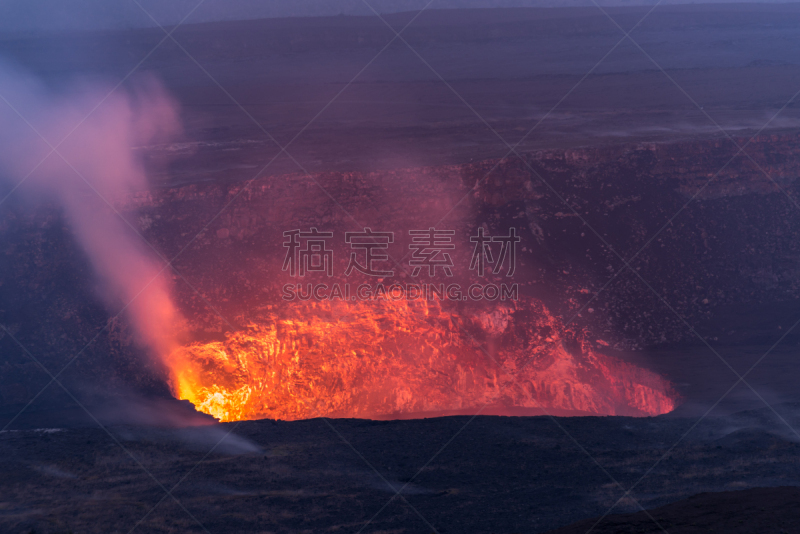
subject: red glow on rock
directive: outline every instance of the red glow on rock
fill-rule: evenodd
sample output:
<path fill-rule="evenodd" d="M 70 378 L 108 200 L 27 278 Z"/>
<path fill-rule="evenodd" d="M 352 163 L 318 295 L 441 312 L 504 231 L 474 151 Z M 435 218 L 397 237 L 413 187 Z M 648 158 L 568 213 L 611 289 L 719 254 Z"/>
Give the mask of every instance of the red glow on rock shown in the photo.
<path fill-rule="evenodd" d="M 520 414 L 652 416 L 669 412 L 676 407 L 676 397 L 670 383 L 655 373 L 594 351 L 578 332 L 563 326 L 539 301 L 526 300 L 507 307 L 455 310 L 439 302 L 388 301 L 303 303 L 261 313 L 247 328 L 228 335 L 224 341 L 192 344 L 175 350 L 168 359 L 174 396 L 190 401 L 200 410 L 224 421 L 266 418 L 292 420 L 319 417 L 403 418 L 453 414 Z"/>

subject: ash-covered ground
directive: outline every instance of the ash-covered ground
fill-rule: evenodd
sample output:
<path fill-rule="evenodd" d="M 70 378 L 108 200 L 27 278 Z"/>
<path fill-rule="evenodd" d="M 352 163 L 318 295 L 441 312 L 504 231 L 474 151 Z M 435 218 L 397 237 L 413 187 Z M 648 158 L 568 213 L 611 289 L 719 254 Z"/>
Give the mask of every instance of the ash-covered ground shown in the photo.
<path fill-rule="evenodd" d="M 0 434 L 2 502 L 0 528 L 4 532 L 76 533 L 159 532 L 393 532 L 401 533 L 460 532 L 510 533 L 541 532 L 606 513 L 620 499 L 613 513 L 640 511 L 637 503 L 649 509 L 704 492 L 721 492 L 762 486 L 792 486 L 800 483 L 800 444 L 796 435 L 768 408 L 697 421 L 697 417 L 577 417 L 571 418 L 466 416 L 404 421 L 374 421 L 343 419 L 295 421 L 254 421 L 179 429 L 133 426 L 21 429 Z M 791 426 L 800 423 L 799 404 L 775 405 L 775 409 Z M 752 517 L 742 511 L 726 510 L 726 519 L 753 531 Z M 641 517 L 636 525 L 650 528 Z"/>

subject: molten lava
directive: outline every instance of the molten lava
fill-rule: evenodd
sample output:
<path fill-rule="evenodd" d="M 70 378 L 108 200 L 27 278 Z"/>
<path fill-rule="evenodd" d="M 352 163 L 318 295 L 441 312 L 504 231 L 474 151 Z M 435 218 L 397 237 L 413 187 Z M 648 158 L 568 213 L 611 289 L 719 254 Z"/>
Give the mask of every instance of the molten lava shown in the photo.
<path fill-rule="evenodd" d="M 498 409 L 542 409 L 545 413 L 649 416 L 669 412 L 675 407 L 676 397 L 669 382 L 654 373 L 593 351 L 579 333 L 567 329 L 537 301 L 522 301 L 509 306 L 464 310 L 448 309 L 449 303 L 399 300 L 387 301 L 301 303 L 263 312 L 245 329 L 228 335 L 224 342 L 192 343 L 173 352 L 168 360 L 174 396 L 191 401 L 198 409 L 222 421 L 265 418 L 291 420 L 321 417 L 401 418 L 421 414 L 470 413 L 498 413 Z"/>

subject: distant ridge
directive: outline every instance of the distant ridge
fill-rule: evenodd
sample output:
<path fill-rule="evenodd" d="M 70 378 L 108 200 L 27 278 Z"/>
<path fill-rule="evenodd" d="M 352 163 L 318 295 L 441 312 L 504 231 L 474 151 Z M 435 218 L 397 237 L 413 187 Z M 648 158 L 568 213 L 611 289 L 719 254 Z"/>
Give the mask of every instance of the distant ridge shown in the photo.
<path fill-rule="evenodd" d="M 0 33 L 43 33 L 55 31 L 121 29 L 175 24 L 191 13 L 184 23 L 193 23 L 270 18 L 348 15 L 353 16 L 374 15 L 373 11 L 361 0 L 210 0 L 206 0 L 192 13 L 199 0 L 140 0 L 147 14 L 133 2 L 111 2 L 104 0 L 6 0 L 0 3 Z M 591 0 L 433 0 L 428 9 L 454 9 L 530 7 L 574 7 L 595 5 Z M 381 14 L 420 10 L 428 4 L 428 0 L 369 0 L 370 5 Z M 777 0 L 745 1 L 733 0 L 663 0 L 661 5 L 682 4 L 756 3 L 766 4 L 793 3 Z M 599 4 L 605 6 L 635 6 L 656 4 L 656 0 L 598 0 Z"/>

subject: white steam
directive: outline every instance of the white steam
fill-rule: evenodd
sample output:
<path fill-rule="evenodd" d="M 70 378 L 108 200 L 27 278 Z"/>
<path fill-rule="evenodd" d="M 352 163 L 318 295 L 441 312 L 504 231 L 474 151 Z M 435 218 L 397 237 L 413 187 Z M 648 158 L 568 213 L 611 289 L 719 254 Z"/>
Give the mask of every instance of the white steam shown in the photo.
<path fill-rule="evenodd" d="M 98 279 L 102 294 L 112 314 L 128 304 L 125 313 L 140 341 L 162 358 L 171 351 L 178 314 L 170 298 L 169 283 L 162 268 L 164 263 L 131 227 L 108 204 L 126 193 L 147 188 L 148 182 L 142 163 L 130 148 L 176 135 L 180 129 L 177 107 L 153 78 L 142 78 L 129 90 L 96 83 L 78 82 L 67 88 L 51 88 L 26 73 L 0 62 L 0 180 L 8 191 L 25 179 L 14 193 L 31 202 L 46 202 L 60 207 L 78 242 L 87 255 Z"/>

